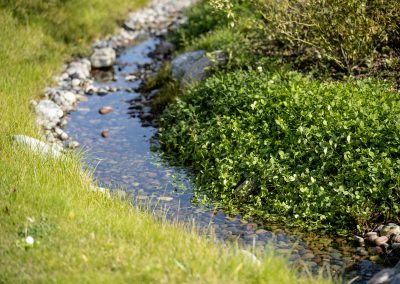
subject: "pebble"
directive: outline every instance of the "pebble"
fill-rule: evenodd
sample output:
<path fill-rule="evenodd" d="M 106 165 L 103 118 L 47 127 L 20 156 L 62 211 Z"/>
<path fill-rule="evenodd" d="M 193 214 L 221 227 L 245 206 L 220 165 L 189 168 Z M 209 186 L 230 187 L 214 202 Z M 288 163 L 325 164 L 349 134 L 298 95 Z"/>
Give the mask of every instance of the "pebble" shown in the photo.
<path fill-rule="evenodd" d="M 361 246 L 363 246 L 365 243 L 364 239 L 362 237 L 358 236 L 354 236 L 354 240 L 356 244 L 356 245 Z"/>
<path fill-rule="evenodd" d="M 103 131 L 102 130 L 101 135 L 103 138 L 108 138 L 109 136 L 109 132 L 107 131 Z"/>
<path fill-rule="evenodd" d="M 113 112 L 113 108 L 110 106 L 105 106 L 107 107 L 103 107 L 99 109 L 99 113 L 103 115 L 109 114 L 109 113 Z"/>
<path fill-rule="evenodd" d="M 76 141 L 70 141 L 68 144 L 68 148 L 73 149 L 75 149 L 79 147 L 80 145 L 80 143 Z"/>
<path fill-rule="evenodd" d="M 125 81 L 133 81 L 137 80 L 137 76 L 133 75 L 128 75 L 124 77 Z"/>
<path fill-rule="evenodd" d="M 375 238 L 374 243 L 377 246 L 379 246 L 388 242 L 389 238 L 388 240 L 388 237 L 384 236 L 379 237 Z"/>
<path fill-rule="evenodd" d="M 173 200 L 173 198 L 171 197 L 165 196 L 161 196 L 156 199 L 160 201 L 164 201 L 168 202 Z"/>

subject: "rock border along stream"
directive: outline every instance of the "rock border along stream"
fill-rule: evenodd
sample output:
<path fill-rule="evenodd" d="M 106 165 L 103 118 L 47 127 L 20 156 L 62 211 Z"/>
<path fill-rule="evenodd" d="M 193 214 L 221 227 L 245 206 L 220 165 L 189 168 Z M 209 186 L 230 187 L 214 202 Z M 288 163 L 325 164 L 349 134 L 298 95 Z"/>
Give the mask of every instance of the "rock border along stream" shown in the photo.
<path fill-rule="evenodd" d="M 78 58 L 62 66 L 62 74 L 55 78 L 56 86 L 45 89 L 43 100 L 32 102 L 37 116 L 37 123 L 46 130 L 44 139 L 54 148 L 48 149 L 43 142 L 19 134 L 14 137 L 16 142 L 26 144 L 32 149 L 47 153 L 54 154 L 58 157 L 62 151 L 61 147 L 73 148 L 79 147 L 79 142 L 75 141 L 63 130 L 68 122 L 70 112 L 75 110 L 80 102 L 87 100 L 86 95 L 91 94 L 105 94 L 120 91 L 132 92 L 136 91 L 130 87 L 124 87 L 120 89 L 116 87 L 98 87 L 94 86 L 93 70 L 112 67 L 120 51 L 135 42 L 148 37 L 162 37 L 185 22 L 183 11 L 197 1 L 193 0 L 183 0 L 179 1 L 167 0 L 158 1 L 154 0 L 146 7 L 130 14 L 117 34 L 95 42 L 92 47 L 93 51 L 89 58 Z M 358 244 L 357 253 L 362 256 L 369 253 L 364 248 L 364 243 L 371 246 L 375 253 L 388 253 L 393 255 L 400 248 L 400 227 L 395 224 L 391 224 L 387 226 L 378 228 L 373 232 L 367 233 L 364 238 L 356 237 L 355 239 Z M 138 78 L 144 80 L 148 76 L 156 73 L 165 59 L 173 50 L 173 46 L 165 41 L 161 41 L 157 49 L 157 54 L 150 66 L 145 66 L 134 74 L 129 74 L 125 77 L 125 81 L 133 81 Z M 395 268 L 384 269 L 367 283 L 396 283 L 400 269 L 397 264 Z M 149 110 L 140 114 L 145 123 L 152 123 L 153 118 Z M 205 51 L 198 51 L 202 64 L 209 64 L 204 56 Z M 177 57 L 172 63 L 177 62 L 194 54 L 185 54 Z M 113 109 L 105 108 L 98 111 L 103 115 L 110 113 Z M 189 73 L 196 73 L 202 80 L 204 74 L 198 74 L 198 70 L 185 70 Z M 100 134 L 105 138 L 109 135 L 104 131 Z M 384 229 L 389 226 L 392 230 L 388 233 Z M 186 78 L 182 81 L 190 83 L 191 79 Z M 225 61 L 224 56 L 217 52 L 221 57 L 221 61 Z M 389 233 L 393 231 L 399 231 L 397 234 Z M 184 77 L 185 73 L 179 76 Z"/>

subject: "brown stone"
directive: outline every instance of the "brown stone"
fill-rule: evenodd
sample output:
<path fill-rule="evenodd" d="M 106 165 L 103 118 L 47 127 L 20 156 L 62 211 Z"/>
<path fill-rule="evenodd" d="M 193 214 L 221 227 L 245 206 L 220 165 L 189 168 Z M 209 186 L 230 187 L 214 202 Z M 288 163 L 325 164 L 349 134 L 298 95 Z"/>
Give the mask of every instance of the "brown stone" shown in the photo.
<path fill-rule="evenodd" d="M 372 243 L 373 245 L 375 241 L 378 237 L 376 234 L 374 235 L 370 235 L 365 238 L 365 242 L 371 245 Z"/>
<path fill-rule="evenodd" d="M 101 107 L 103 108 L 99 109 L 99 113 L 103 115 L 105 115 L 111 113 L 113 110 L 113 108 L 109 106 L 105 106 L 107 107 Z"/>
<path fill-rule="evenodd" d="M 102 130 L 101 135 L 103 138 L 108 138 L 109 136 L 109 132 L 107 131 L 103 131 Z"/>
<path fill-rule="evenodd" d="M 380 236 L 382 237 L 379 237 L 374 240 L 374 244 L 377 246 L 379 246 L 383 244 L 388 242 L 389 238 L 388 240 L 388 237 L 384 236 Z"/>

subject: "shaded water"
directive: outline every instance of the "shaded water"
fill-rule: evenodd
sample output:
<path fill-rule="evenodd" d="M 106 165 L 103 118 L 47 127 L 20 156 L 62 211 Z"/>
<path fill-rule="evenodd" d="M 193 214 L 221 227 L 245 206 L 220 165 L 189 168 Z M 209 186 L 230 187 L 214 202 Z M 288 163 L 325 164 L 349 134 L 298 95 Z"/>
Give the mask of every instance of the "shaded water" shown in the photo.
<path fill-rule="evenodd" d="M 95 74 L 97 87 L 111 86 L 125 89 L 117 92 L 89 95 L 87 101 L 80 104 L 76 112 L 73 112 L 66 131 L 87 150 L 86 162 L 94 171 L 94 175 L 102 186 L 113 189 L 120 188 L 134 196 L 134 201 L 149 200 L 167 209 L 168 218 L 178 218 L 183 221 L 194 220 L 200 228 L 212 228 L 220 241 L 237 241 L 241 244 L 262 252 L 267 244 L 274 248 L 276 252 L 288 258 L 292 265 L 306 264 L 311 270 L 316 271 L 321 267 L 328 266 L 331 272 L 342 278 L 344 282 L 358 276 L 354 283 L 364 283 L 381 267 L 368 259 L 357 257 L 351 243 L 345 239 L 335 238 L 335 240 L 320 236 L 302 234 L 288 231 L 276 225 L 256 223 L 251 220 L 244 220 L 239 216 L 232 217 L 210 207 L 192 204 L 194 186 L 190 183 L 190 175 L 183 169 L 170 166 L 162 160 L 159 153 L 151 151 L 151 142 L 156 132 L 155 128 L 149 123 L 140 119 L 138 115 L 145 113 L 151 118 L 147 97 L 134 91 L 141 81 L 126 82 L 125 76 L 137 71 L 141 65 L 152 63 L 149 53 L 154 50 L 159 42 L 159 39 L 149 39 L 139 44 L 129 48 L 121 53 L 112 71 L 100 71 Z M 112 106 L 113 112 L 107 115 L 100 115 L 98 111 L 103 106 Z M 141 109 L 137 111 L 131 106 L 134 101 L 140 103 Z M 101 135 L 101 131 L 108 131 L 109 137 L 104 139 Z"/>

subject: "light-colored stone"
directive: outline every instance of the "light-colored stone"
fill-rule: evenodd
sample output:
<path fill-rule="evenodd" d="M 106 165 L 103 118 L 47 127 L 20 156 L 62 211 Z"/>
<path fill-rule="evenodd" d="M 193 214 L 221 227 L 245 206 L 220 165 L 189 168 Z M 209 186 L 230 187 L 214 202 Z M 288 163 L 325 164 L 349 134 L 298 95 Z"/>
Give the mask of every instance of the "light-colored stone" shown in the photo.
<path fill-rule="evenodd" d="M 400 234 L 400 226 L 396 225 L 387 225 L 389 226 L 384 226 L 380 231 L 380 235 L 389 237 L 393 234 L 395 235 Z"/>
<path fill-rule="evenodd" d="M 162 197 L 158 197 L 157 200 L 161 201 L 165 201 L 168 202 L 173 200 L 173 198 L 172 197 L 164 196 L 160 196 Z"/>
<path fill-rule="evenodd" d="M 116 59 L 116 54 L 114 49 L 110 47 L 105 47 L 103 48 L 95 49 L 94 52 L 91 57 L 91 63 L 92 67 L 97 68 L 101 68 L 110 67 L 115 63 Z"/>
<path fill-rule="evenodd" d="M 389 238 L 385 236 L 380 236 L 382 237 L 379 237 L 374 240 L 374 244 L 377 246 L 379 246 L 383 244 L 388 242 Z"/>
<path fill-rule="evenodd" d="M 206 53 L 203 49 L 198 51 L 184 53 L 178 56 L 174 59 L 173 59 L 171 63 L 172 75 L 175 79 L 180 80 L 191 67 L 194 63 L 203 57 Z"/>
<path fill-rule="evenodd" d="M 261 265 L 261 261 L 252 253 L 246 250 L 243 249 L 241 250 L 240 251 L 245 258 L 246 259 L 253 264 L 259 266 L 257 265 Z"/>
<path fill-rule="evenodd" d="M 42 100 L 36 105 L 35 109 L 37 117 L 37 123 L 42 126 L 46 129 L 50 129 L 54 127 L 59 123 L 61 118 L 64 114 L 62 110 L 57 104 L 52 101 L 48 100 Z"/>
<path fill-rule="evenodd" d="M 68 144 L 68 148 L 71 149 L 75 149 L 79 147 L 80 145 L 80 143 L 76 141 L 70 141 Z"/>
<path fill-rule="evenodd" d="M 39 140 L 25 135 L 14 135 L 13 138 L 14 142 L 17 144 L 25 147 L 31 151 L 40 155 L 47 156 L 51 156 L 57 158 L 59 158 L 62 154 L 63 149 L 62 148 L 55 145 L 51 146 L 42 141 Z"/>
<path fill-rule="evenodd" d="M 69 111 L 73 109 L 76 103 L 77 99 L 74 93 L 67 91 L 56 89 L 50 89 L 46 91 L 46 93 L 47 97 L 51 99 L 54 102 L 64 111 Z"/>
<path fill-rule="evenodd" d="M 204 51 L 200 50 L 195 52 L 185 53 L 179 56 L 172 61 L 172 74 L 175 79 L 180 80 L 182 86 L 186 86 L 191 84 L 206 79 L 210 74 L 210 68 L 221 65 L 226 64 L 227 60 L 226 55 L 221 51 L 215 51 L 207 55 Z"/>

